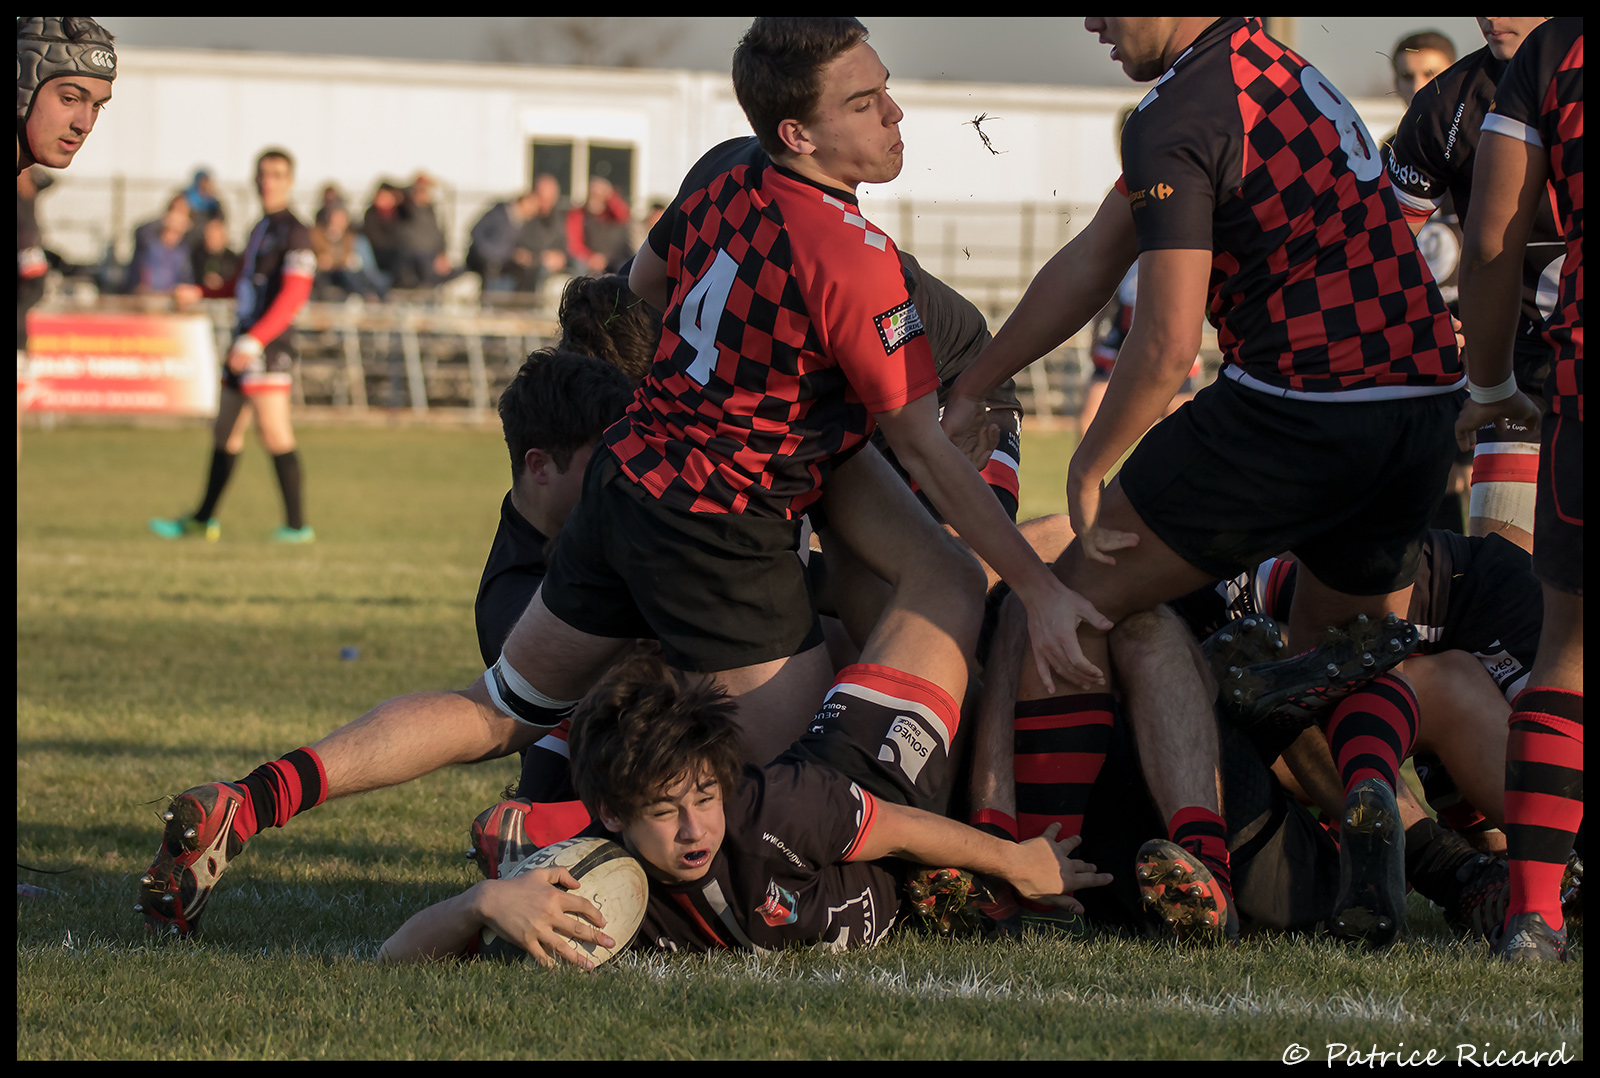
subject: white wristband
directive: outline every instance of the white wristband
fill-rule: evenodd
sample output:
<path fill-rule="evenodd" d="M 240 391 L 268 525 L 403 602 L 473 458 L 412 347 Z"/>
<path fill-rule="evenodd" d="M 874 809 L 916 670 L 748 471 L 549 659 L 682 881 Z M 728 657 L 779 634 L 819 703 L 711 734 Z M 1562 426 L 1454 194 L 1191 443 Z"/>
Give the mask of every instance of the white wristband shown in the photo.
<path fill-rule="evenodd" d="M 1508 376 L 1503 382 L 1491 387 L 1481 387 L 1468 380 L 1468 389 L 1471 400 L 1480 404 L 1492 404 L 1509 398 L 1518 392 L 1514 374 Z"/>

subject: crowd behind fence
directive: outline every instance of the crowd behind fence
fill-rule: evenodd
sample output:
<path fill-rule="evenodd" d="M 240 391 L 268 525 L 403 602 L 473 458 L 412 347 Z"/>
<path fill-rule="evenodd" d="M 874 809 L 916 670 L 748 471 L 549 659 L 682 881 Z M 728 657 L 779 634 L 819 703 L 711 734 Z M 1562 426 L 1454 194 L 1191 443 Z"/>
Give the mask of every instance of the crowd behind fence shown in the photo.
<path fill-rule="evenodd" d="M 527 353 L 559 339 L 554 310 L 565 275 L 555 274 L 535 292 L 482 292 L 477 274 L 462 273 L 440 286 L 418 290 L 391 289 L 379 302 L 370 296 L 307 304 L 295 322 L 295 404 L 362 411 L 381 408 L 423 413 L 439 409 L 489 411 Z M 950 202 L 885 199 L 865 209 L 929 270 L 966 296 L 998 330 L 1044 262 L 1086 225 L 1095 207 L 1075 204 Z M 102 262 L 123 259 L 138 221 L 159 213 L 176 190 L 172 182 L 119 178 L 61 185 L 47 197 L 40 221 L 46 244 L 77 254 L 98 249 Z M 1045 420 L 1076 414 L 1092 371 L 1089 354 L 1093 324 L 1017 376 L 1017 389 L 1026 413 Z M 107 274 L 69 265 L 66 281 L 54 275 L 43 309 L 135 309 L 161 303 L 162 297 L 115 296 L 102 289 Z M 489 194 L 441 186 L 434 200 L 451 259 L 460 265 L 471 225 L 499 200 Z M 255 220 L 253 191 L 240 183 L 217 188 L 218 199 L 228 206 L 229 236 L 240 246 Z M 219 354 L 226 354 L 232 304 L 224 300 L 203 303 L 217 330 Z M 1220 360 L 1208 326 L 1203 354 L 1205 381 L 1212 377 Z M 297 191 L 294 206 L 317 205 L 323 188 Z M 636 220 L 634 229 L 642 239 L 644 221 Z"/>

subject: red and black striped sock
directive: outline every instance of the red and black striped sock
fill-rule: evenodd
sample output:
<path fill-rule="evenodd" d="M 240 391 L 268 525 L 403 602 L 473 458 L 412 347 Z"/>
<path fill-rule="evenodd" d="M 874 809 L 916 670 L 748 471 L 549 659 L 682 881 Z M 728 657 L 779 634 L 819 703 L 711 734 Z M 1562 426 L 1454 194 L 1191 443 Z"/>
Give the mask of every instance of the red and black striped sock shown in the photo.
<path fill-rule="evenodd" d="M 1392 674 L 1384 674 L 1339 703 L 1327 725 L 1328 742 L 1347 794 L 1359 782 L 1372 777 L 1380 778 L 1392 788 L 1397 788 L 1401 762 L 1409 755 L 1417 735 L 1419 716 L 1416 698 L 1407 682 Z"/>
<path fill-rule="evenodd" d="M 1220 814 L 1203 807 L 1190 805 L 1175 813 L 1169 823 L 1169 834 L 1172 842 L 1198 857 L 1217 880 L 1232 894 L 1231 881 L 1231 867 L 1226 839 L 1226 825 Z"/>
<path fill-rule="evenodd" d="M 1517 696 L 1511 716 L 1506 761 L 1505 822 L 1512 893 L 1507 916 L 1528 912 L 1539 912 L 1552 929 L 1561 929 L 1563 922 L 1559 891 L 1562 874 L 1582 819 L 1583 770 L 1582 751 L 1582 693 L 1555 688 L 1530 686 Z"/>
<path fill-rule="evenodd" d="M 326 797 L 327 783 L 322 761 L 311 748 L 301 748 L 287 754 L 278 760 L 262 765 L 238 783 L 248 791 L 255 819 L 242 822 L 249 830 L 248 838 L 268 826 L 282 827 L 293 817 L 306 809 L 320 805 Z"/>
<path fill-rule="evenodd" d="M 1014 714 L 1014 763 L 1018 838 L 1035 838 L 1054 822 L 1062 824 L 1058 839 L 1081 833 L 1084 815 L 1091 790 L 1105 761 L 1115 720 L 1116 704 L 1111 694 L 1082 694 L 1016 703 Z"/>

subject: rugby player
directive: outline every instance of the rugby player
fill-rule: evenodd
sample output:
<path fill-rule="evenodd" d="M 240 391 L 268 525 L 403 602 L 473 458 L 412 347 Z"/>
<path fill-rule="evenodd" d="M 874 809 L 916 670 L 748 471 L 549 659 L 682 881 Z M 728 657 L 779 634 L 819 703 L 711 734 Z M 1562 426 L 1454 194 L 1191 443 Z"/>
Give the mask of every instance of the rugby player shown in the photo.
<path fill-rule="evenodd" d="M 927 758 L 911 750 L 906 731 L 954 727 L 954 701 L 935 684 L 900 666 L 919 667 L 918 628 L 891 615 L 869 641 L 862 663 L 843 670 L 806 735 L 768 766 L 741 768 L 732 706 L 720 689 L 641 656 L 613 669 L 578 706 L 572 750 L 576 783 L 604 833 L 624 844 L 642 863 L 651 882 L 646 916 L 633 946 L 671 951 L 746 950 L 762 952 L 801 942 L 837 949 L 877 944 L 897 920 L 903 869 L 880 858 L 965 867 L 1007 881 L 1022 894 L 1075 911 L 1082 907 L 1065 893 L 1110 883 L 1112 877 L 1068 856 L 1078 841 L 1055 842 L 1055 829 L 1028 843 L 1005 842 L 924 809 L 947 779 L 948 760 L 936 735 Z M 508 880 L 489 879 L 412 917 L 380 950 L 379 961 L 412 961 L 472 954 L 485 926 L 550 966 L 558 959 L 586 967 L 591 964 L 567 939 L 615 946 L 597 909 L 560 889 L 577 885 L 563 869 L 539 869 Z"/>
<path fill-rule="evenodd" d="M 293 320 L 309 297 L 316 268 L 309 232 L 289 208 L 294 176 L 294 162 L 285 150 L 274 148 L 264 151 L 256 161 L 256 185 L 264 215 L 251 232 L 235 276 L 218 289 L 205 290 L 207 297 L 234 297 L 237 304 L 235 338 L 226 357 L 219 410 L 213 429 L 214 445 L 202 502 L 190 516 L 151 519 L 150 530 L 168 540 L 201 535 L 213 543 L 221 537 L 215 510 L 229 480 L 253 416 L 257 420 L 259 438 L 272 459 L 285 506 L 285 524 L 272 532 L 276 542 L 305 543 L 315 540 L 314 530 L 303 521 L 301 492 L 302 476 L 290 415 Z"/>
<path fill-rule="evenodd" d="M 632 270 L 635 291 L 649 301 L 666 284 L 670 296 L 657 363 L 628 417 L 611 428 L 589 464 L 579 505 L 562 529 L 537 598 L 514 628 L 496 665 L 464 692 L 415 694 L 384 703 L 312 747 L 257 770 L 264 796 L 248 783 L 197 786 L 174 800 L 156 862 L 141 884 L 140 906 L 151 926 L 191 931 L 220 872 L 250 836 L 326 799 L 403 782 L 447 765 L 507 756 L 558 724 L 616 656 L 638 636 L 656 636 L 668 661 L 717 677 L 741 701 L 746 759 L 767 760 L 792 742 L 832 677 L 799 559 L 800 511 L 825 496 L 831 527 L 900 598 L 896 617 L 934 628 L 923 648 L 953 698 L 962 698 L 982 610 L 982 576 L 977 563 L 934 525 L 877 452 L 863 447 L 875 419 L 885 427 L 902 463 L 945 517 L 1027 602 L 1035 654 L 1045 680 L 1053 667 L 1091 685 L 1104 676 L 1084 660 L 1075 633 L 1079 621 L 1110 625 L 1047 571 L 963 454 L 938 427 L 933 363 L 891 242 L 855 211 L 857 185 L 891 179 L 901 168 L 900 111 L 886 90 L 887 74 L 856 20 L 757 20 L 735 56 L 735 86 L 773 160 L 722 160 L 722 146 L 701 161 L 698 193 L 662 218 Z"/>
<path fill-rule="evenodd" d="M 1290 644 L 1308 648 L 1326 628 L 1405 609 L 1425 526 L 1438 504 L 1455 449 L 1449 433 L 1463 379 L 1449 314 L 1405 224 L 1373 140 L 1349 102 L 1308 62 L 1266 35 L 1256 18 L 1090 18 L 1085 20 L 1134 80 L 1156 82 L 1123 130 L 1124 176 L 1084 231 L 1045 266 L 991 346 L 952 390 L 944 421 L 953 430 L 966 425 L 990 386 L 1060 344 L 1100 309 L 1136 256 L 1142 300 L 1099 413 L 1069 465 L 1067 499 L 1076 539 L 1055 569 L 1130 635 L 1140 631 L 1132 615 L 1292 548 L 1303 568 L 1289 627 Z M 1197 650 L 1141 650 L 1151 666 L 1121 672 L 1161 698 L 1132 717 L 1142 765 L 1172 841 L 1153 840 L 1142 857 L 1153 897 L 1206 891 L 1215 908 L 1204 930 L 1225 935 L 1233 915 L 1218 779 L 1216 723 Z M 1348 716 L 1332 734 L 1334 755 L 1362 737 L 1397 743 L 1401 750 L 1343 774 L 1350 815 L 1374 822 L 1361 837 L 1347 825 L 1341 852 L 1348 887 L 1340 898 L 1371 943 L 1394 938 L 1405 897 L 1394 774 L 1416 733 L 1415 703 L 1401 677 L 1383 676 L 1392 710 Z M 1203 314 L 1217 325 L 1224 376 L 1151 430 L 1193 364 Z M 1059 697 L 1024 671 L 1021 700 L 1054 699 L 1062 720 L 1111 705 L 1079 694 Z M 1109 655 L 1106 635 L 1088 627 L 1082 643 L 1097 665 Z M 1323 646 L 1284 672 L 1320 669 Z M 1147 434 L 1109 485 L 1104 477 L 1145 430 Z M 1323 689 L 1330 700 L 1361 682 L 1351 678 Z"/>
<path fill-rule="evenodd" d="M 1463 320 L 1470 341 L 1471 400 L 1462 410 L 1455 430 L 1463 446 L 1471 445 L 1482 426 L 1511 424 L 1541 431 L 1532 566 L 1544 589 L 1544 616 L 1539 648 L 1527 686 L 1514 702 L 1506 756 L 1506 830 L 1513 897 L 1496 951 L 1511 961 L 1564 961 L 1567 941 L 1559 894 L 1561 875 L 1582 819 L 1582 467 L 1583 39 L 1581 18 L 1555 18 L 1532 30 L 1507 66 L 1483 124 L 1472 188 L 1474 210 L 1467 222 L 1462 274 Z M 1566 245 L 1556 305 L 1543 330 L 1555 358 L 1545 382 L 1545 413 L 1519 388 L 1514 371 L 1514 346 L 1526 245 L 1547 189 L 1553 191 L 1557 222 Z"/>
<path fill-rule="evenodd" d="M 116 57 L 112 35 L 90 17 L 28 17 L 17 20 L 18 53 L 17 170 L 19 174 L 35 163 L 58 169 L 68 167 L 111 98 L 116 71 Z"/>
<path fill-rule="evenodd" d="M 1471 213 L 1472 178 L 1483 121 L 1507 64 L 1527 35 L 1545 17 L 1477 17 L 1487 44 L 1440 74 L 1427 93 L 1416 95 L 1388 148 L 1388 172 L 1412 231 L 1421 233 L 1446 199 L 1452 200 L 1455 216 L 1465 222 Z M 1470 535 L 1500 534 L 1531 551 L 1538 443 L 1529 431 L 1488 427 L 1477 438 L 1471 481 Z M 1565 247 L 1548 202 L 1538 205 L 1523 264 L 1520 311 L 1513 353 L 1518 385 L 1531 399 L 1541 399 L 1553 352 L 1540 331 L 1545 317 L 1551 311 Z"/>

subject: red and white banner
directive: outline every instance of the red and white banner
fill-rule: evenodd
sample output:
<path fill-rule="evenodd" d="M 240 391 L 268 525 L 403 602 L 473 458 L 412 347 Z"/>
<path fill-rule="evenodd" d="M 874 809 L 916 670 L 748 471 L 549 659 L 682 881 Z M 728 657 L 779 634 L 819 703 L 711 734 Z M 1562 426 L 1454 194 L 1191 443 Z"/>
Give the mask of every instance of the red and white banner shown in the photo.
<path fill-rule="evenodd" d="M 185 314 L 29 311 L 26 373 L 19 367 L 19 402 L 23 410 L 33 412 L 213 415 L 219 404 L 219 367 L 211 319 L 204 314 Z"/>

